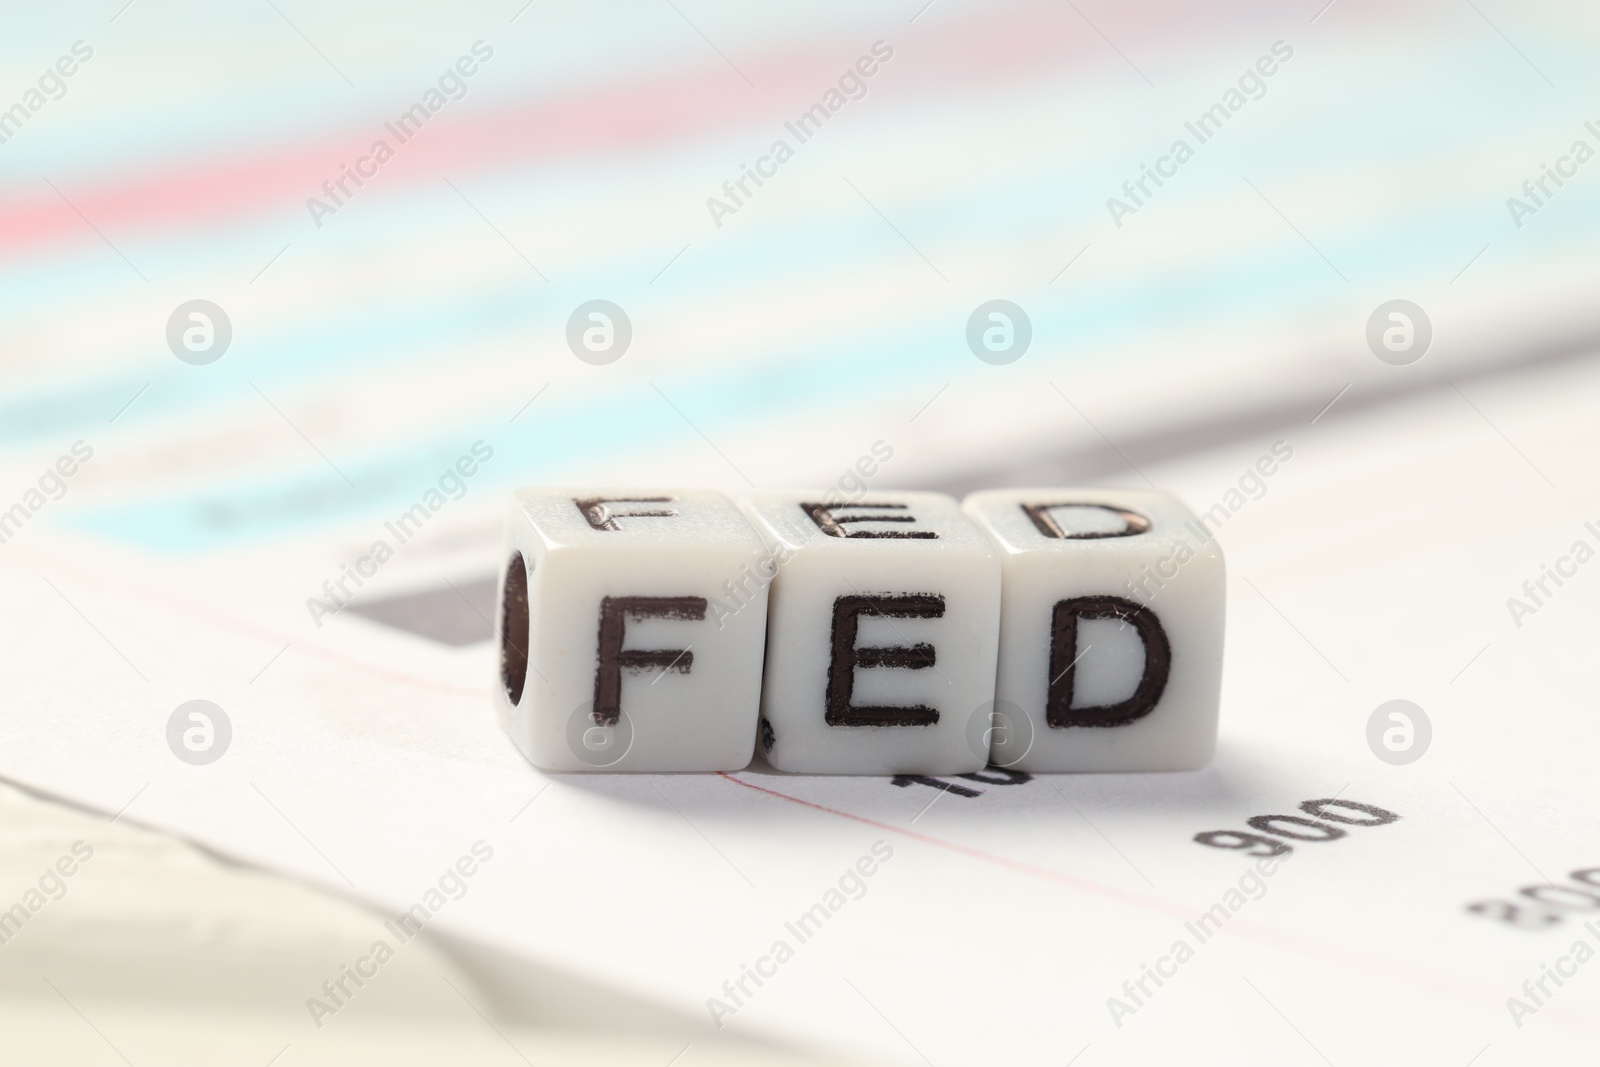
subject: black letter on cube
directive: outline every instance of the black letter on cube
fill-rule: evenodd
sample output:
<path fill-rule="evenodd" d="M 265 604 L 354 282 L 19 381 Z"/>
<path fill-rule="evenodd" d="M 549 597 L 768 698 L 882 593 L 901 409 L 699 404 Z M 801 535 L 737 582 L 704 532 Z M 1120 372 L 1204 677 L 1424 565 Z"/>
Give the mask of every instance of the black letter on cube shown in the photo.
<path fill-rule="evenodd" d="M 1157 616 L 1145 606 L 1116 596 L 1092 596 L 1060 600 L 1053 609 L 1046 716 L 1047 725 L 1053 729 L 1074 726 L 1111 727 L 1124 725 L 1148 714 L 1158 702 L 1167 683 L 1171 661 L 1170 643 Z M 1145 648 L 1145 668 L 1135 692 L 1128 698 L 1115 704 L 1073 708 L 1078 624 L 1079 619 L 1121 619 L 1134 626 Z"/>
<path fill-rule="evenodd" d="M 1020 505 L 1041 535 L 1047 538 L 1077 540 L 1135 536 L 1149 531 L 1152 525 L 1149 519 L 1125 508 L 1102 504 L 1077 504 L 1068 502 L 1049 504 L 1024 503 Z M 1094 507 L 1117 516 L 1125 523 L 1122 531 L 1099 532 L 1066 532 L 1050 512 L 1063 507 Z"/>
<path fill-rule="evenodd" d="M 942 594 L 907 594 L 881 596 L 847 595 L 836 598 L 833 609 L 831 651 L 825 706 L 825 722 L 830 726 L 926 726 L 939 722 L 939 710 L 921 705 L 899 706 L 853 706 L 851 702 L 856 667 L 921 669 L 935 666 L 935 647 L 922 641 L 912 646 L 856 647 L 859 617 L 864 614 L 888 618 L 942 618 L 946 607 Z"/>
<path fill-rule="evenodd" d="M 614 512 L 605 505 L 613 503 L 676 503 L 676 497 L 664 496 L 658 497 L 624 498 L 597 498 L 574 499 L 575 504 L 592 529 L 603 532 L 620 532 L 620 528 L 615 521 L 615 517 L 676 517 L 679 513 L 674 509 L 654 510 L 643 510 Z"/>
<path fill-rule="evenodd" d="M 938 539 L 938 534 L 933 531 L 879 531 L 867 530 L 845 531 L 844 523 L 916 523 L 916 516 L 908 514 L 876 515 L 868 514 L 837 516 L 834 511 L 850 508 L 906 511 L 907 505 L 903 503 L 845 503 L 830 505 L 823 503 L 802 503 L 801 507 L 824 533 L 834 537 L 864 539 Z"/>
<path fill-rule="evenodd" d="M 599 627 L 598 662 L 592 718 L 599 725 L 616 725 L 620 719 L 621 673 L 623 669 L 638 672 L 652 668 L 688 673 L 693 663 L 693 653 L 688 650 L 623 650 L 626 619 L 667 618 L 702 622 L 709 604 L 701 597 L 637 597 L 606 597 L 601 600 Z"/>

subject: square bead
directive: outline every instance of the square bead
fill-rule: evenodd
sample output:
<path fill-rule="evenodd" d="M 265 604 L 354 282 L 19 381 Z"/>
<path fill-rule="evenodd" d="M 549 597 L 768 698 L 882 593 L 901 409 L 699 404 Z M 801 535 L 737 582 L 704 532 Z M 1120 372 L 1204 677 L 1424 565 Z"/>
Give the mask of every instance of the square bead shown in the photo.
<path fill-rule="evenodd" d="M 985 533 L 962 513 L 955 499 L 935 493 L 875 493 L 862 501 L 838 502 L 838 492 L 813 492 L 757 492 L 740 503 L 765 542 L 776 569 L 769 596 L 767 660 L 762 699 L 761 746 L 769 762 L 779 770 L 829 774 L 965 773 L 981 769 L 988 761 L 989 706 L 992 702 L 1000 608 L 1000 561 Z"/>
<path fill-rule="evenodd" d="M 754 751 L 766 623 L 766 584 L 753 576 L 763 559 L 762 541 L 732 501 L 717 492 L 681 490 L 535 490 L 516 493 L 507 526 L 507 569 L 500 586 L 501 671 L 496 688 L 506 729 L 527 758 L 542 769 L 654 772 L 735 770 L 748 765 Z"/>
<path fill-rule="evenodd" d="M 1209 762 L 1215 747 L 1219 706 L 1225 594 L 1223 556 L 1211 534 L 1179 500 L 1165 493 L 1098 489 L 1004 489 L 971 494 L 962 508 L 989 533 L 1001 554 L 1004 575 L 992 758 L 996 765 L 1029 772 L 1194 770 Z"/>

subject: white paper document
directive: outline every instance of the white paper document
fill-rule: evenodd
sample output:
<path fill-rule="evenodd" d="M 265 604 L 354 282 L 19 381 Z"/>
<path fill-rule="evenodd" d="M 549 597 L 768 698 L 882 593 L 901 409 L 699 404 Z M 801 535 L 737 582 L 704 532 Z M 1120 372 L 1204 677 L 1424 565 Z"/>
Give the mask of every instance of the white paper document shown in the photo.
<path fill-rule="evenodd" d="M 491 627 L 502 495 L 470 484 L 414 530 L 379 522 L 332 537 L 250 541 L 219 552 L 152 554 L 60 527 L 19 533 L 0 548 L 2 776 L 372 902 L 395 922 L 374 936 L 397 940 L 416 927 L 481 943 L 654 1001 L 703 1027 L 890 1063 L 1022 1062 L 1503 1063 L 1581 1059 L 1600 1033 L 1600 778 L 1599 660 L 1591 653 L 1600 589 L 1600 497 L 1593 492 L 1595 361 L 1574 360 L 1378 403 L 1361 391 L 1226 445 L 1129 467 L 1107 482 L 1171 488 L 1216 525 L 1229 570 L 1221 740 L 1213 765 L 1195 774 L 1029 776 L 998 769 L 943 779 L 785 776 L 758 765 L 730 775 L 543 775 L 520 757 L 492 714 L 498 648 Z M 227 716 L 224 752 L 210 763 L 178 759 L 175 710 L 191 700 L 210 701 Z M 781 445 L 750 440 L 728 446 L 753 465 Z M 1266 479 L 1250 472 L 1273 446 L 1290 453 Z M 1374 715 L 1391 700 L 1410 701 L 1423 715 Z M 395 550 L 381 566 L 363 562 L 381 540 Z"/>

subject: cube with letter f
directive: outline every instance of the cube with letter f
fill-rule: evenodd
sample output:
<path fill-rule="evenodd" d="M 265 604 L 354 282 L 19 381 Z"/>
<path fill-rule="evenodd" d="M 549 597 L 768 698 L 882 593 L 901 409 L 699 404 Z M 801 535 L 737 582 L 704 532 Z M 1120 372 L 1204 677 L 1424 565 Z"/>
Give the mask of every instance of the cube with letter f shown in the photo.
<path fill-rule="evenodd" d="M 762 543 L 735 505 L 719 493 L 703 491 L 539 489 L 518 493 L 511 510 L 500 598 L 500 671 L 496 690 L 507 729 L 527 758 L 542 769 L 663 772 L 734 770 L 748 765 L 754 747 L 762 673 L 767 599 Z"/>

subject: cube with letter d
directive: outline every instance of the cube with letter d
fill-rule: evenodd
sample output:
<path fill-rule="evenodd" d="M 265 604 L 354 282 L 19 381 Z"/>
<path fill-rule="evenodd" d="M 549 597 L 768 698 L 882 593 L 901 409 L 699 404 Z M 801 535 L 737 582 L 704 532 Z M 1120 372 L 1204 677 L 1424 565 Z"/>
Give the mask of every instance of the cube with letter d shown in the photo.
<path fill-rule="evenodd" d="M 838 502 L 836 493 L 757 492 L 740 501 L 779 565 L 770 593 L 767 661 L 762 700 L 761 747 L 770 763 L 780 770 L 824 774 L 967 773 L 987 765 L 1000 609 L 1000 560 L 989 540 L 949 496 L 926 492 L 875 493 L 861 500 Z"/>
<path fill-rule="evenodd" d="M 761 574 L 773 566 L 753 528 L 729 498 L 710 491 L 539 489 L 516 494 L 509 518 L 499 608 L 501 647 L 498 700 L 509 735 L 532 763 L 546 770 L 661 772 L 735 770 L 747 765 L 754 751 L 766 625 L 767 581 Z"/>
<path fill-rule="evenodd" d="M 1225 593 L 1223 555 L 1208 531 L 1180 501 L 1165 493 L 1092 489 L 1007 489 L 979 492 L 965 498 L 963 509 L 990 534 L 1001 554 L 1004 579 L 993 737 L 994 764 L 1030 772 L 1183 770 L 1203 767 L 1214 753 L 1219 707 Z"/>

